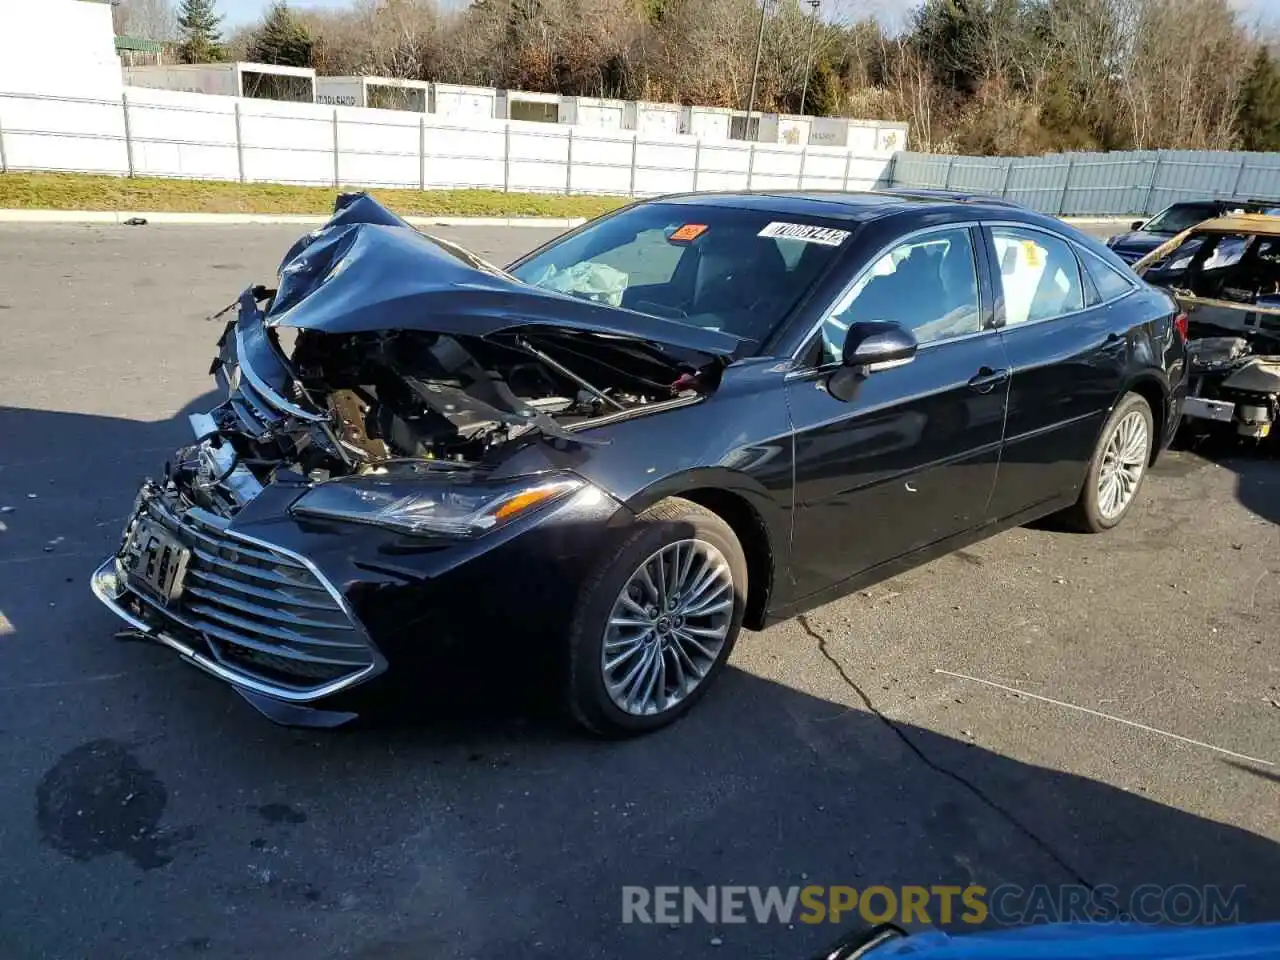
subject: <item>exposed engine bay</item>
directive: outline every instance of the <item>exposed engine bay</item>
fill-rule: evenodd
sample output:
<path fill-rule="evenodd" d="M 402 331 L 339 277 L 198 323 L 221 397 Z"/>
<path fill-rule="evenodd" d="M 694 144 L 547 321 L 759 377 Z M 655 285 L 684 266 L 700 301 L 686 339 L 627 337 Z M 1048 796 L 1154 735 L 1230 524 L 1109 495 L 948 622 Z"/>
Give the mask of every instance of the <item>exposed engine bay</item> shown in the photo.
<path fill-rule="evenodd" d="M 718 387 L 721 372 L 741 343 L 732 335 L 631 312 L 616 305 L 529 284 L 452 243 L 421 234 L 364 193 L 340 196 L 333 219 L 294 244 L 281 263 L 277 289 L 253 286 L 211 320 L 236 312 L 223 330 L 211 370 L 227 398 L 211 412 L 190 417 L 196 439 L 169 464 L 165 487 L 173 496 L 229 518 L 271 483 L 285 481 L 305 485 L 357 474 L 465 470 L 483 474 L 524 443 L 593 445 L 609 441 L 592 437 L 590 427 L 695 402 Z"/>
<path fill-rule="evenodd" d="M 240 317 L 226 326 L 212 370 L 228 398 L 209 414 L 192 417 L 197 443 L 180 451 L 169 478 L 198 505 L 228 517 L 281 476 L 317 482 L 357 473 L 456 468 L 481 469 L 499 459 L 507 446 L 518 440 L 595 443 L 578 428 L 694 401 L 714 384 L 715 369 L 698 371 L 664 357 L 647 344 L 578 331 L 516 329 L 482 338 L 412 330 L 339 333 L 265 327 L 256 306 L 242 297 Z M 275 292 L 259 288 L 253 292 L 268 306 Z M 257 323 L 261 341 L 244 334 Z"/>

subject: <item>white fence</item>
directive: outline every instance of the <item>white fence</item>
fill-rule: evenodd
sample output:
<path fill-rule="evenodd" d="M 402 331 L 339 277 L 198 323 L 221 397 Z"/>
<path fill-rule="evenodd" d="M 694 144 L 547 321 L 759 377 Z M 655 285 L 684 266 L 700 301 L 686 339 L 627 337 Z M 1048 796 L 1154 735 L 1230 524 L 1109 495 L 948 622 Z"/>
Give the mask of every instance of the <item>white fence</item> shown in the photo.
<path fill-rule="evenodd" d="M 646 196 L 683 191 L 734 189 L 819 189 L 864 190 L 885 185 L 892 155 L 864 156 L 843 148 L 707 140 L 531 122 L 469 120 L 395 111 L 237 98 L 127 87 L 119 100 L 0 93 L 0 170 L 91 172 L 138 176 L 359 187 L 436 188 L 482 188 L 526 192 Z"/>

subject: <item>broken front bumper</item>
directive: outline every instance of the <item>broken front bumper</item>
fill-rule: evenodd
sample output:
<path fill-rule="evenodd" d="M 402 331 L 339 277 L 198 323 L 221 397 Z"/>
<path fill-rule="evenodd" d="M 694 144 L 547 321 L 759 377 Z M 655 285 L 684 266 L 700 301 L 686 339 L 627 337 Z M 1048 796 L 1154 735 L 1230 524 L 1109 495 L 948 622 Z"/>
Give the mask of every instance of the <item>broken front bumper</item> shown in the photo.
<path fill-rule="evenodd" d="M 197 507 L 179 508 L 174 496 L 149 483 L 142 488 L 119 551 L 95 570 L 90 582 L 95 595 L 136 631 L 178 652 L 184 659 L 233 686 L 276 720 L 327 724 L 350 718 L 340 716 L 301 718 L 296 708 L 326 700 L 379 672 L 386 664 L 342 595 L 307 558 L 280 546 L 229 529 L 228 521 Z"/>

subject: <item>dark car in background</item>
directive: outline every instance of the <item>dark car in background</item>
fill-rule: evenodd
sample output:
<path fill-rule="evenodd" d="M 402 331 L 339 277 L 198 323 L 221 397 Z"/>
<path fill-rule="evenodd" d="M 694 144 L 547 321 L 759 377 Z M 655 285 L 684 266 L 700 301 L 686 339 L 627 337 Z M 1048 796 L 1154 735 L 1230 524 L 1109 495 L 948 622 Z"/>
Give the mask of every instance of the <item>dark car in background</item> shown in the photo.
<path fill-rule="evenodd" d="M 353 718 L 397 677 L 412 691 L 422 654 L 462 645 L 498 666 L 512 649 L 554 664 L 561 701 L 586 728 L 612 736 L 661 728 L 691 707 L 723 668 L 742 626 L 758 629 L 1017 524 L 1060 511 L 1082 530 L 1101 532 L 1121 522 L 1178 421 L 1185 384 L 1185 320 L 1169 294 L 1140 282 L 1109 249 L 1061 222 L 1008 204 L 944 196 L 778 192 L 675 196 L 632 205 L 570 232 L 503 269 L 413 229 L 365 195 L 342 198 L 330 224 L 303 237 L 282 262 L 277 289 L 247 289 L 222 334 L 213 368 L 226 398 L 211 412 L 190 417 L 195 436 L 139 494 L 119 550 L 92 575 L 93 591 L 137 632 L 170 647 L 282 722 L 334 724 Z"/>
<path fill-rule="evenodd" d="M 1280 200 L 1252 199 L 1242 200 L 1210 199 L 1174 203 L 1147 220 L 1136 220 L 1129 226 L 1131 231 L 1108 238 L 1107 245 L 1121 258 L 1131 265 L 1173 237 L 1203 221 L 1222 216 L 1232 212 L 1273 214 L 1280 213 Z"/>

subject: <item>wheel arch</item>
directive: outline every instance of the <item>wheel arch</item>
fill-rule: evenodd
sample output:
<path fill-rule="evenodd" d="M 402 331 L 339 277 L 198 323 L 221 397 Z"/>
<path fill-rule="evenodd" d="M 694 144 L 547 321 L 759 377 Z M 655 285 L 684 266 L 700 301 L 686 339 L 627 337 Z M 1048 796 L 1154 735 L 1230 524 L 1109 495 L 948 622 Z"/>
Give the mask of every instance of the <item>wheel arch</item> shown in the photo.
<path fill-rule="evenodd" d="M 1143 371 L 1131 378 L 1117 400 L 1117 404 L 1127 392 L 1141 395 L 1150 407 L 1153 419 L 1153 440 L 1149 457 L 1148 465 L 1154 465 L 1164 445 L 1169 413 L 1168 405 L 1169 389 L 1160 377 L 1153 371 Z"/>
<path fill-rule="evenodd" d="M 782 538 L 785 527 L 773 498 L 768 492 L 744 474 L 722 469 L 692 471 L 666 479 L 645 489 L 630 500 L 626 506 L 638 513 L 666 497 L 679 497 L 693 502 L 714 513 L 730 526 L 742 547 L 748 570 L 748 591 L 743 623 L 748 629 L 758 630 L 763 627 L 773 589 L 779 543 L 786 543 Z"/>

